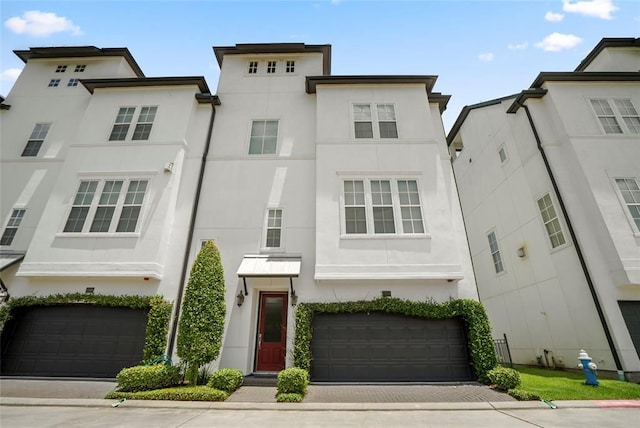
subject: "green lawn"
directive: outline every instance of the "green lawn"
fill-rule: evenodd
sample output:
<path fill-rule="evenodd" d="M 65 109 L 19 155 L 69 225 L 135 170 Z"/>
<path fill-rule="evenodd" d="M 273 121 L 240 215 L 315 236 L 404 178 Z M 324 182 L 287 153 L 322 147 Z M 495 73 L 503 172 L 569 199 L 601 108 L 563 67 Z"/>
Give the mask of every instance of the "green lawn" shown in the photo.
<path fill-rule="evenodd" d="M 640 399 L 640 384 L 608 379 L 598 378 L 600 385 L 596 387 L 585 384 L 585 375 L 571 372 L 533 368 L 517 368 L 521 378 L 521 384 L 519 388 L 536 395 L 545 400 L 587 400 L 610 399 Z"/>

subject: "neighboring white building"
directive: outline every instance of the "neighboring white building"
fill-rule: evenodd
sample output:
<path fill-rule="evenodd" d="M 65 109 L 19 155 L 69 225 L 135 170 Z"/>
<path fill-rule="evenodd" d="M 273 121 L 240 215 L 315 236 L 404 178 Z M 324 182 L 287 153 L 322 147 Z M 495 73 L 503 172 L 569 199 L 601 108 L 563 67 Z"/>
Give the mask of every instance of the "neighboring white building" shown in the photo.
<path fill-rule="evenodd" d="M 495 337 L 507 336 L 514 364 L 539 364 L 552 367 L 575 367 L 580 349 L 586 350 L 600 370 L 625 372 L 628 378 L 640 378 L 640 38 L 603 39 L 573 72 L 542 72 L 528 89 L 516 94 L 463 108 L 448 137 L 475 270 L 480 298 L 487 310 Z"/>
<path fill-rule="evenodd" d="M 213 48 L 221 70 L 217 93 L 219 99 L 195 228 L 191 260 L 205 240 L 215 239 L 224 263 L 227 292 L 227 328 L 219 365 L 240 368 L 246 373 L 277 371 L 292 364 L 295 303 L 370 300 L 386 295 L 415 301 L 478 298 L 441 117 L 449 97 L 432 91 L 436 76 L 330 76 L 331 46 L 289 43 L 281 44 L 245 44 Z M 428 337 L 429 321 L 410 328 L 410 317 L 400 317 L 396 331 L 389 327 L 393 317 L 384 317 L 356 326 L 335 316 L 313 326 L 333 333 L 342 328 L 342 343 L 335 336 L 330 353 L 344 351 L 343 344 L 357 334 L 372 338 L 364 346 L 367 352 L 375 352 L 374 335 L 400 335 L 415 327 Z M 374 380 L 374 364 L 347 358 L 342 367 L 325 360 L 329 370 L 321 374 L 317 369 L 322 357 L 314 354 L 314 379 Z M 464 336 L 443 340 L 443 347 L 466 345 Z M 396 345 L 409 350 L 409 340 L 401 339 Z"/>
<path fill-rule="evenodd" d="M 35 48 L 15 52 L 26 64 L 0 111 L 2 148 L 1 155 L 2 286 L 11 298 L 85 292 L 109 295 L 162 295 L 172 301 L 177 298 L 197 184 L 215 101 L 202 77 L 146 78 L 127 49 L 103 49 L 88 47 Z M 2 374 L 111 377 L 125 364 L 134 365 L 141 359 L 146 324 L 144 311 L 107 308 L 87 310 L 83 304 L 61 308 L 32 309 L 16 316 L 13 333 L 2 334 L 5 340 L 13 334 L 13 345 L 4 344 Z M 80 358 L 70 343 L 79 338 L 91 344 L 90 354 Z"/>

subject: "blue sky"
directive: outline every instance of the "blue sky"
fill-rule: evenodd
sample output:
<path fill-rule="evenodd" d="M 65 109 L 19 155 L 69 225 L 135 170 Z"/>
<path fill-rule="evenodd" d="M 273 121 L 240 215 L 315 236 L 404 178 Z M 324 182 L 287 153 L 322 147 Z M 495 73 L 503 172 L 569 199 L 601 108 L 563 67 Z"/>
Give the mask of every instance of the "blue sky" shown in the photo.
<path fill-rule="evenodd" d="M 214 93 L 220 72 L 211 47 L 242 43 L 298 42 L 332 45 L 332 75 L 421 74 L 439 76 L 434 90 L 453 96 L 443 118 L 447 132 L 464 106 L 519 92 L 528 87 L 540 71 L 572 71 L 602 37 L 640 37 L 640 2 L 636 0 L 426 0 L 401 1 L 326 0 L 252 1 L 194 0 L 84 0 L 50 1 L 1 0 L 0 17 L 2 22 L 0 76 L 0 94 L 6 96 L 24 64 L 13 54 L 13 50 L 39 46 L 93 45 L 99 47 L 128 47 L 147 77 L 172 76 L 204 76 Z"/>

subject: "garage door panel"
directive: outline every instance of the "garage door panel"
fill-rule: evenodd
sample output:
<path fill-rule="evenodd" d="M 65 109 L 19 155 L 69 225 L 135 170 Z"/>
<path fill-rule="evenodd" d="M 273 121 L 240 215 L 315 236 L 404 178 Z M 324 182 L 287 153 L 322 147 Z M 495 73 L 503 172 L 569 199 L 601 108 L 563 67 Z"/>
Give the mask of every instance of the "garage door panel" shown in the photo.
<path fill-rule="evenodd" d="M 144 345 L 147 318 L 146 311 L 126 308 L 117 308 L 81 305 L 65 305 L 46 307 L 33 307 L 19 311 L 2 332 L 2 352 L 1 371 L 3 375 L 10 375 L 88 377 L 106 377 L 113 378 L 122 368 L 138 364 L 141 359 Z"/>
<path fill-rule="evenodd" d="M 620 309 L 628 331 L 630 335 L 638 356 L 640 357 L 640 301 L 618 301 Z"/>
<path fill-rule="evenodd" d="M 312 340 L 312 380 L 317 381 L 374 381 L 378 382 L 391 381 L 461 381 L 474 379 L 470 364 L 464 327 L 461 319 L 435 320 L 375 312 L 366 314 L 316 314 L 314 318 L 314 332 Z"/>

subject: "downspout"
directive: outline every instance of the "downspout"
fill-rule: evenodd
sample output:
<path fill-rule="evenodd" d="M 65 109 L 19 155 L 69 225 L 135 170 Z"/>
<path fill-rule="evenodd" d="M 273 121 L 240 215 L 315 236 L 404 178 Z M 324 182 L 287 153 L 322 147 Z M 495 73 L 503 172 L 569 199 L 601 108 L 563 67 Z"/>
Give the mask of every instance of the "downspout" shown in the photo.
<path fill-rule="evenodd" d="M 604 315 L 601 304 L 596 292 L 595 287 L 590 274 L 574 230 L 554 176 L 547 158 L 531 114 L 527 106 L 523 104 L 519 104 L 525 111 L 531 128 L 547 172 L 552 184 L 557 199 L 566 222 L 569 233 L 576 249 L 576 252 L 581 266 L 599 318 L 601 323 L 616 366 L 617 370 L 623 370 L 620 359 L 614 344 L 611 333 Z"/>
<path fill-rule="evenodd" d="M 190 251 L 193 239 L 196 218 L 205 170 L 206 164 L 211 142 L 212 132 L 215 116 L 215 96 L 211 96 L 210 102 L 212 109 L 205 145 L 205 149 L 203 153 L 195 197 L 193 202 L 191 218 L 190 219 L 187 243 L 186 244 L 180 281 L 173 314 L 173 319 L 170 327 L 168 348 L 167 349 L 167 354 L 170 358 L 173 353 L 178 325 L 180 311 L 184 293 Z"/>

